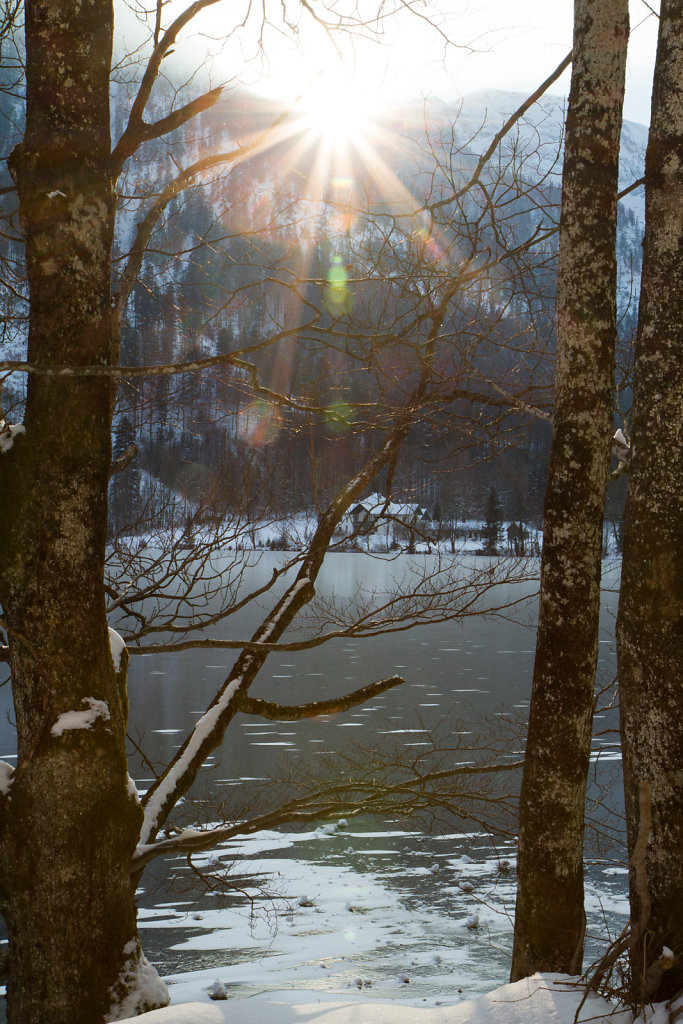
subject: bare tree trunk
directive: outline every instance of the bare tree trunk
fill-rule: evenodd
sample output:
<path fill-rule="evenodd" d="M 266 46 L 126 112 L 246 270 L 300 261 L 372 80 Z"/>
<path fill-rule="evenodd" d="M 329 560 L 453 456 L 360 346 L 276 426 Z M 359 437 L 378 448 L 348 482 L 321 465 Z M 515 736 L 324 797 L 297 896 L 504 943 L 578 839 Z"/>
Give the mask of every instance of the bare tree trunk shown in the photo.
<path fill-rule="evenodd" d="M 626 511 L 622 579 L 617 633 L 623 759 L 630 864 L 631 934 L 631 966 L 634 995 L 644 1000 L 668 998 L 683 987 L 683 732 L 680 718 L 683 699 L 683 503 L 681 496 L 683 461 L 683 9 L 679 0 L 662 0 L 650 130 L 646 162 L 646 224 L 643 271 L 636 348 L 631 460 Z M 677 958 L 656 964 L 666 946 Z"/>
<path fill-rule="evenodd" d="M 0 596 L 10 638 L 12 682 L 18 735 L 18 766 L 2 802 L 0 899 L 9 930 L 8 1020 L 13 1024 L 92 1024 L 102 1021 L 121 995 L 121 974 L 133 979 L 141 963 L 130 864 L 142 814 L 127 785 L 125 671 L 117 676 L 110 649 L 105 610 L 104 571 L 107 484 L 111 459 L 111 388 L 108 380 L 31 376 L 22 438 L 0 456 L 0 534 L 3 539 Z M 115 212 L 110 174 L 109 89 L 113 11 L 106 0 L 65 5 L 61 0 L 30 0 L 26 5 L 27 114 L 24 142 L 12 153 L 11 168 L 18 189 L 31 297 L 29 360 L 39 364 L 108 364 L 112 351 L 110 255 Z"/>
<path fill-rule="evenodd" d="M 521 796 L 518 883 L 512 981 L 539 970 L 575 973 L 582 963 L 584 935 L 583 875 L 584 802 L 590 751 L 594 679 L 597 660 L 603 515 L 609 462 L 616 327 L 616 223 L 618 162 L 628 31 L 628 0 L 576 0 L 572 81 L 567 117 L 558 278 L 558 340 L 553 441 L 545 510 L 540 612 L 526 757 Z"/>

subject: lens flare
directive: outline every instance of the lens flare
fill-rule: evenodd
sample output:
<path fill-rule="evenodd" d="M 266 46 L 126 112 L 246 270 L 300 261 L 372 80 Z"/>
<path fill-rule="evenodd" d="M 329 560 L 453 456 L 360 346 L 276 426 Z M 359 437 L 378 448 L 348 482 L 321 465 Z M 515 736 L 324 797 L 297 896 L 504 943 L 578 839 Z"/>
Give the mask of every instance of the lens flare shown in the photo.
<path fill-rule="evenodd" d="M 258 447 L 273 443 L 279 434 L 282 426 L 282 416 L 279 408 L 262 401 L 255 401 L 243 408 L 238 416 L 238 431 L 241 438 L 248 443 Z"/>
<path fill-rule="evenodd" d="M 354 417 L 354 411 L 352 406 L 348 403 L 341 400 L 337 400 L 328 405 L 326 411 L 326 417 L 328 425 L 333 432 L 338 433 L 343 433 L 350 429 L 353 423 Z"/>
<path fill-rule="evenodd" d="M 340 255 L 336 255 L 328 272 L 328 286 L 326 292 L 326 302 L 329 310 L 334 314 L 340 315 L 351 311 L 351 296 L 348 284 L 348 272 Z"/>

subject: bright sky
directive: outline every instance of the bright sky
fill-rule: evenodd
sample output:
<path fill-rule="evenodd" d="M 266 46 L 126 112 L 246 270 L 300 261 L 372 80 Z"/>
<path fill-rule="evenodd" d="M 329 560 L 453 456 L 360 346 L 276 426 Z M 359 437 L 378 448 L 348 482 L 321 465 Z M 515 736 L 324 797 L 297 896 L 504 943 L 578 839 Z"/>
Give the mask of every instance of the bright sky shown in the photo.
<path fill-rule="evenodd" d="M 381 113 L 382 108 L 431 94 L 451 103 L 467 93 L 486 87 L 528 94 L 550 74 L 571 48 L 573 0 L 423 0 L 412 0 L 413 13 L 405 10 L 384 22 L 378 39 L 336 36 L 340 53 L 307 10 L 353 10 L 353 0 L 331 0 L 309 5 L 296 0 L 263 0 L 263 4 L 253 5 L 247 0 L 225 0 L 209 8 L 195 23 L 194 39 L 182 39 L 177 47 L 178 57 L 184 52 L 197 65 L 212 69 L 214 84 L 235 78 L 260 92 L 290 102 L 304 95 L 320 112 L 337 103 L 336 119 Z M 630 0 L 632 36 L 630 45 L 625 118 L 649 124 L 652 73 L 658 22 L 645 0 Z M 139 37 L 140 28 L 124 5 L 117 10 L 119 33 L 130 41 Z M 551 91 L 567 95 L 570 77 L 567 71 Z M 377 10 L 380 0 L 363 0 L 357 5 L 363 14 Z M 185 0 L 173 0 L 165 10 L 167 17 L 187 6 Z M 259 54 L 259 20 L 265 8 L 269 24 L 261 36 L 262 48 Z M 406 0 L 387 0 L 386 9 L 411 6 Z M 123 4 L 137 5 L 142 0 L 122 0 Z M 206 61 L 207 46 L 214 58 Z M 284 24 L 283 10 L 292 23 Z"/>
<path fill-rule="evenodd" d="M 352 94 L 353 104 L 371 113 L 380 100 L 393 101 L 433 94 L 449 102 L 471 91 L 487 87 L 529 93 L 548 76 L 571 48 L 573 0 L 470 0 L 434 0 L 433 5 L 415 5 L 419 15 L 404 13 L 386 23 L 381 40 L 343 40 L 341 60 L 322 31 L 301 15 L 297 47 L 281 33 L 271 32 L 266 38 L 267 62 L 265 75 L 258 74 L 254 63 L 246 71 L 246 79 L 261 90 L 288 100 L 313 90 L 323 103 L 325 95 L 339 93 L 341 81 L 345 92 Z M 657 21 L 642 0 L 631 0 L 631 38 L 625 117 L 648 124 L 650 104 L 652 70 L 656 45 Z M 569 71 L 553 88 L 553 92 L 568 93 Z M 442 12 L 436 15 L 437 29 L 427 23 L 425 14 L 431 8 Z M 371 10 L 376 6 L 369 0 L 364 0 L 360 10 Z"/>

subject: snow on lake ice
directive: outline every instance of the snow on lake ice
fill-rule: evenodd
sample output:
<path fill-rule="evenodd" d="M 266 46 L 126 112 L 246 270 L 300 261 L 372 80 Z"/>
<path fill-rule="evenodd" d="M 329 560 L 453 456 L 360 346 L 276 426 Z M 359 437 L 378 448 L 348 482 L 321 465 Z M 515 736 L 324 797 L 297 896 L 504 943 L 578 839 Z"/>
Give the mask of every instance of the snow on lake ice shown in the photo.
<path fill-rule="evenodd" d="M 378 1001 L 411 999 L 432 1004 L 435 996 L 449 1003 L 479 996 L 504 983 L 508 978 L 514 904 L 515 850 L 513 842 L 500 842 L 495 850 L 486 836 L 478 833 L 431 835 L 394 828 L 362 830 L 355 821 L 301 833 L 266 832 L 194 859 L 200 869 L 212 858 L 223 868 L 234 871 L 245 895 L 241 897 L 204 896 L 188 905 L 163 903 L 151 908 L 148 894 L 141 894 L 141 929 L 144 948 L 169 984 L 182 984 L 186 970 L 207 972 L 206 988 L 216 979 L 229 988 L 232 999 L 245 999 L 286 989 L 314 991 L 318 998 L 343 998 L 357 991 L 359 978 L 367 1000 Z M 620 932 L 628 909 L 621 895 L 623 879 L 605 875 L 600 865 L 600 887 L 590 884 L 587 898 L 590 933 L 604 933 L 603 906 Z M 188 871 L 181 857 L 167 864 L 181 887 Z M 270 901 L 259 898 L 260 889 L 274 894 Z"/>

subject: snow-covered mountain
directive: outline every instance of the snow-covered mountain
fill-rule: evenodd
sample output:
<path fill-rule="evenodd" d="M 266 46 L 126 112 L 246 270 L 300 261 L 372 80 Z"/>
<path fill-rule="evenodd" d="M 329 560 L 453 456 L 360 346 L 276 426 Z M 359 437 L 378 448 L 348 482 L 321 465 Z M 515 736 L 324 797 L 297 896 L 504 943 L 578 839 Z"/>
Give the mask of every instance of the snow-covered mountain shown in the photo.
<path fill-rule="evenodd" d="M 428 100 L 425 110 L 429 123 L 453 126 L 455 143 L 478 155 L 486 150 L 496 133 L 527 98 L 525 93 L 488 89 L 482 89 L 450 102 L 436 99 Z M 565 97 L 548 93 L 522 117 L 502 144 L 502 151 L 509 154 L 514 149 L 524 155 L 527 173 L 534 169 L 539 176 L 552 173 L 560 178 L 566 103 Z M 643 175 L 648 133 L 647 127 L 625 120 L 622 127 L 620 168 L 620 188 L 624 189 Z M 643 191 L 641 187 L 622 201 L 632 210 L 642 215 L 643 203 Z"/>
<path fill-rule="evenodd" d="M 485 88 L 460 98 L 416 100 L 388 114 L 374 143 L 391 172 L 409 185 L 416 196 L 433 185 L 434 155 L 464 179 L 508 118 L 526 100 L 526 94 Z M 183 165 L 208 148 L 229 149 L 261 131 L 285 111 L 284 105 L 242 90 L 227 94 L 224 100 L 166 140 L 147 144 L 132 163 L 119 209 L 117 253 L 126 253 L 146 200 L 139 198 L 154 192 L 156 182 L 165 181 L 174 173 L 176 154 Z M 566 99 L 549 93 L 533 106 L 504 138 L 491 166 L 504 165 L 506 174 L 521 174 L 527 183 L 542 180 L 554 188 L 553 202 L 559 201 Z M 191 247 L 199 220 L 225 221 L 241 205 L 249 209 L 243 220 L 251 228 L 251 208 L 274 205 L 274 194 L 286 195 L 287 183 L 273 177 L 283 155 L 277 146 L 250 160 L 243 171 L 231 174 L 229 190 L 218 180 L 205 190 L 204 209 L 176 216 L 178 249 Z M 639 289 L 644 218 L 644 189 L 640 186 L 621 201 L 618 240 L 620 307 L 635 309 L 633 299 Z M 623 124 L 620 176 L 622 190 L 643 175 L 648 128 L 628 121 Z M 115 84 L 112 93 L 113 134 L 116 139 L 123 128 L 131 98 L 125 87 Z M 311 146 L 299 151 L 289 170 L 297 188 L 315 168 L 316 150 Z M 26 341 L 21 324 L 16 330 L 4 332 L 4 355 L 20 356 Z M 177 270 L 172 259 L 166 267 L 157 256 L 155 288 L 174 285 Z M 155 99 L 160 108 L 149 115 L 161 116 L 171 102 L 179 102 L 170 83 Z M 21 131 L 21 117 L 0 97 L 2 121 Z M 272 214 L 281 224 L 284 209 L 294 210 L 293 201 L 280 200 L 281 210 Z M 188 198 L 172 207 L 167 223 L 171 224 L 177 208 L 191 208 Z M 359 176 L 371 174 L 366 167 L 357 169 Z M 239 234 L 239 224 L 231 222 L 236 238 Z"/>
<path fill-rule="evenodd" d="M 455 146 L 462 147 L 462 152 L 476 158 L 486 151 L 498 131 L 527 98 L 526 94 L 492 89 L 482 89 L 452 101 L 433 99 L 421 107 L 421 115 L 428 131 L 442 133 L 451 132 Z M 526 113 L 499 146 L 503 159 L 515 156 L 516 165 L 526 179 L 543 178 L 560 186 L 561 180 L 566 99 L 562 96 L 547 94 Z M 617 248 L 619 279 L 618 285 L 620 312 L 636 310 L 642 265 L 642 239 L 644 227 L 644 187 L 640 186 L 620 200 Z M 647 126 L 625 120 L 622 125 L 619 182 L 622 191 L 643 176 L 648 135 Z"/>

